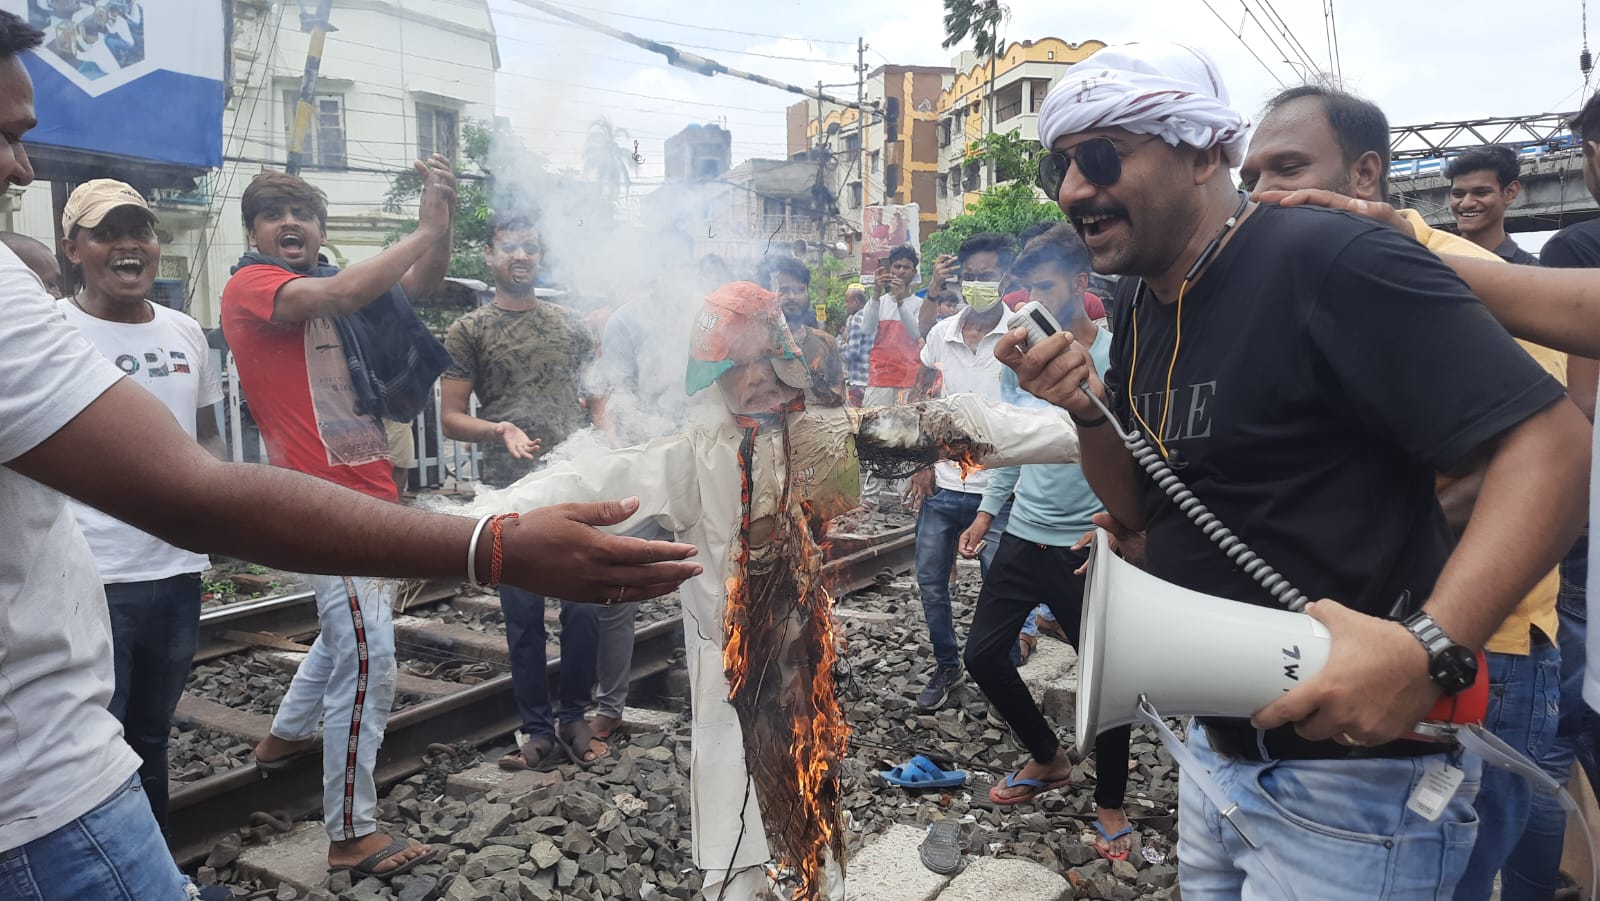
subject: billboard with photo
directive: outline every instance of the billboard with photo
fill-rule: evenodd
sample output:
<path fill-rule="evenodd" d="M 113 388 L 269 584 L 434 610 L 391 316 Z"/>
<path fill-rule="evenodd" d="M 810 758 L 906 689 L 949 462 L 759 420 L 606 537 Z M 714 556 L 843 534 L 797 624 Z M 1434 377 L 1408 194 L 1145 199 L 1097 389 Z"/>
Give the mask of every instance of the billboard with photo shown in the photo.
<path fill-rule="evenodd" d="M 21 16 L 45 34 L 44 45 L 23 58 L 34 84 L 38 126 L 27 136 L 28 144 L 108 154 L 195 168 L 213 168 L 221 165 L 226 35 L 223 0 L 0 0 L 0 8 Z"/>
<path fill-rule="evenodd" d="M 873 205 L 865 208 L 863 237 L 861 242 L 862 256 L 862 274 L 864 278 L 875 272 L 882 262 L 895 247 L 906 244 L 918 245 L 920 229 L 918 204 L 913 203 L 900 205 Z"/>

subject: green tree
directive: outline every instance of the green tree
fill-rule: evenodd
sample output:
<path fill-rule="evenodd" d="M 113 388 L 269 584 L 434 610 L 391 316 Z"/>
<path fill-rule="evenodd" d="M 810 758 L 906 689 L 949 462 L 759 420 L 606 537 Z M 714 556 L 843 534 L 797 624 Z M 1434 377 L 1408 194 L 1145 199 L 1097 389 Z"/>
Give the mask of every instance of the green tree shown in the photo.
<path fill-rule="evenodd" d="M 604 192 L 614 201 L 621 195 L 625 197 L 631 186 L 634 161 L 634 153 L 627 146 L 630 139 L 628 130 L 615 127 L 608 118 L 602 116 L 591 123 L 583 148 L 583 165 L 585 173 L 593 176 Z"/>
<path fill-rule="evenodd" d="M 483 122 L 469 119 L 462 127 L 462 153 L 466 164 L 459 174 L 456 210 L 453 226 L 453 247 L 448 276 L 493 281 L 482 255 L 482 248 L 486 240 L 492 185 L 488 164 L 492 147 L 499 136 Z M 423 178 L 414 170 L 409 169 L 393 177 L 383 205 L 385 212 L 401 214 L 420 196 Z M 387 237 L 386 244 L 391 244 L 417 227 L 414 218 L 396 228 Z"/>
<path fill-rule="evenodd" d="M 850 285 L 859 284 L 859 268 L 855 262 L 829 253 L 824 253 L 819 263 L 812 267 L 812 290 L 815 301 L 825 306 L 826 318 L 823 328 L 833 334 L 840 335 L 846 323 L 845 294 Z"/>
<path fill-rule="evenodd" d="M 1030 180 L 1017 180 L 990 187 L 961 215 L 953 218 L 940 230 L 923 242 L 922 253 L 924 277 L 931 275 L 933 261 L 941 254 L 954 254 L 962 242 L 974 234 L 989 232 L 1013 235 L 1038 222 L 1064 220 L 1064 216 L 1056 204 L 1042 200 Z"/>
<path fill-rule="evenodd" d="M 1003 134 L 987 134 L 982 139 L 968 143 L 966 154 L 967 159 L 987 162 L 993 165 L 997 182 L 1014 181 L 1031 182 L 1035 179 L 1039 157 L 1043 150 L 1037 142 L 1023 139 L 1019 129 Z"/>
<path fill-rule="evenodd" d="M 994 86 L 996 76 L 997 58 L 1005 49 L 997 33 L 1008 11 L 996 0 L 944 0 L 944 25 L 946 37 L 941 46 L 948 50 L 972 36 L 975 52 L 979 58 L 988 60 L 990 69 L 986 105 L 989 109 L 989 132 L 993 131 L 995 122 Z"/>

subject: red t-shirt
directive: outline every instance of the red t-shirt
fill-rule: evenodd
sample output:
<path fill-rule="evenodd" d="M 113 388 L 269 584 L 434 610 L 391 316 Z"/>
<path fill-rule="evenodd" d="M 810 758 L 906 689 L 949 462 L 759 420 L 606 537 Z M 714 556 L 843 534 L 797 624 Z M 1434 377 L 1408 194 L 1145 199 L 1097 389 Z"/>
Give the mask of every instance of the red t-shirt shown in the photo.
<path fill-rule="evenodd" d="M 224 288 L 221 305 L 221 327 L 236 361 L 241 385 L 272 464 L 312 475 L 382 500 L 397 501 L 385 428 L 379 419 L 356 412 L 348 365 L 338 331 L 331 318 L 323 317 L 303 322 L 283 323 L 272 321 L 276 293 L 286 282 L 306 276 L 268 265 L 249 265 L 234 273 Z"/>

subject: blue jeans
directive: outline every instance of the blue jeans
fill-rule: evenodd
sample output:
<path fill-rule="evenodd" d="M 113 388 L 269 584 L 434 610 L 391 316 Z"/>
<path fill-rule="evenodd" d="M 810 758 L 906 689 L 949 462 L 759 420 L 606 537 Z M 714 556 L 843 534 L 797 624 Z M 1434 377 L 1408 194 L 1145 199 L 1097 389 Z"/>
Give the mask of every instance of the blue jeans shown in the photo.
<path fill-rule="evenodd" d="M 1560 650 L 1540 633 L 1534 632 L 1528 656 L 1488 652 L 1490 695 L 1484 727 L 1515 749 L 1551 773 L 1558 717 L 1561 681 Z M 1486 901 L 1491 897 L 1495 873 L 1499 872 L 1527 825 L 1534 791 L 1531 784 L 1521 776 L 1499 768 L 1486 767 L 1475 805 L 1480 824 L 1476 846 L 1453 896 L 1460 901 Z"/>
<path fill-rule="evenodd" d="M 938 488 L 934 494 L 923 500 L 918 517 L 915 550 L 915 569 L 925 617 L 937 664 L 940 668 L 959 667 L 961 652 L 954 626 L 949 589 L 950 572 L 955 562 L 959 537 L 973 522 L 983 498 L 982 494 Z M 981 571 L 985 574 L 997 548 L 1008 514 L 1003 511 L 994 520 L 985 536 L 988 544 L 980 556 Z"/>
<path fill-rule="evenodd" d="M 523 732 L 529 738 L 555 736 L 555 723 L 582 722 L 595 682 L 599 628 L 598 624 L 599 606 L 561 601 L 560 618 L 561 628 L 560 645 L 561 669 L 558 704 L 553 717 L 547 667 L 545 597 L 522 589 L 501 585 L 499 591 L 505 622 L 514 694 Z"/>
<path fill-rule="evenodd" d="M 187 881 L 174 862 L 164 842 L 138 778 L 132 776 L 112 796 L 85 815 L 48 834 L 19 847 L 0 853 L 0 897 L 9 901 L 179 901 L 186 898 Z"/>
<path fill-rule="evenodd" d="M 314 737 L 320 722 L 323 732 L 322 751 L 324 828 L 331 841 L 349 840 L 377 832 L 377 793 L 374 773 L 398 679 L 392 611 L 398 588 L 397 582 L 375 578 L 311 575 L 308 580 L 318 602 L 319 633 L 294 676 L 274 718 L 270 734 L 290 742 Z"/>
<path fill-rule="evenodd" d="M 1038 624 L 1040 620 L 1055 622 L 1056 618 L 1046 604 L 1039 604 L 1032 612 L 1023 625 L 1021 632 L 1023 634 L 1037 636 L 1039 633 Z"/>
<path fill-rule="evenodd" d="M 1465 771 L 1465 779 L 1436 822 L 1430 822 L 1405 807 L 1429 764 L 1443 760 L 1442 754 L 1416 758 L 1250 762 L 1223 757 L 1211 749 L 1202 726 L 1189 729 L 1189 748 L 1243 813 L 1262 849 L 1252 852 L 1185 772 L 1180 774 L 1178 867 L 1183 901 L 1279 901 L 1291 897 L 1304 901 L 1433 901 L 1450 897 L 1471 853 L 1479 822 L 1472 806 L 1483 764 L 1470 754 L 1454 762 Z M 1282 887 L 1265 871 L 1264 858 L 1288 885 Z"/>
<path fill-rule="evenodd" d="M 1560 713 L 1554 742 L 1541 764 L 1560 782 L 1566 783 L 1574 759 L 1582 766 L 1592 785 L 1600 785 L 1600 770 L 1597 766 L 1596 749 L 1600 734 L 1600 717 L 1583 701 L 1582 688 L 1585 664 L 1587 541 L 1583 536 L 1561 566 L 1561 588 L 1558 596 L 1560 664 L 1561 674 Z M 1551 898 L 1560 883 L 1559 871 L 1568 817 L 1556 798 L 1534 792 L 1525 830 L 1506 860 L 1501 872 L 1503 901 L 1531 901 Z"/>
<path fill-rule="evenodd" d="M 138 774 L 146 798 L 162 831 L 167 827 L 168 781 L 168 740 L 173 714 L 184 689 L 198 643 L 198 624 L 201 602 L 201 576 L 197 574 L 180 574 L 163 580 L 105 584 L 113 644 L 115 687 L 109 710 L 123 724 L 124 738 L 142 760 Z"/>

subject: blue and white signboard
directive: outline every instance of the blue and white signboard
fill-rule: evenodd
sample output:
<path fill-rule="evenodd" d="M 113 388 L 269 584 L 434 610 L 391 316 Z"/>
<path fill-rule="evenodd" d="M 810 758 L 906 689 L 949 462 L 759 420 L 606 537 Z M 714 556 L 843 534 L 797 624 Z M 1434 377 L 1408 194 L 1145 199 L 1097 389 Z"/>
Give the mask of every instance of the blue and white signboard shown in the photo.
<path fill-rule="evenodd" d="M 223 0 L 0 0 L 0 7 L 20 16 L 45 33 L 44 45 L 23 57 L 34 84 L 38 126 L 28 134 L 28 143 L 130 157 L 197 168 L 213 168 L 221 165 L 225 43 Z"/>

